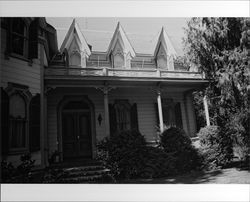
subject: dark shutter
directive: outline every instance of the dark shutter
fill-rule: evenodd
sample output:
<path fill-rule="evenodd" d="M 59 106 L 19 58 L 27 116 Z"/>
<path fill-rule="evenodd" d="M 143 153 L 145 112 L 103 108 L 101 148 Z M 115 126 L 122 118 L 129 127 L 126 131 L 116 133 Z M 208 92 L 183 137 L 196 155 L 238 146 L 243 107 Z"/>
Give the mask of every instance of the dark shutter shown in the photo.
<path fill-rule="evenodd" d="M 2 150 L 2 154 L 5 155 L 8 153 L 9 143 L 9 109 L 9 99 L 7 94 L 2 88 L 1 91 L 1 141 L 2 145 L 1 146 Z"/>
<path fill-rule="evenodd" d="M 110 134 L 111 136 L 114 135 L 117 129 L 116 113 L 114 106 L 115 105 L 109 104 L 109 117 L 110 121 L 109 119 L 110 123 Z"/>
<path fill-rule="evenodd" d="M 176 102 L 175 109 L 175 122 L 177 127 L 179 128 L 183 128 L 182 121 L 181 107 L 179 101 L 177 104 Z"/>
<path fill-rule="evenodd" d="M 36 58 L 38 58 L 38 19 L 34 20 L 30 25 L 29 30 L 29 59 Z"/>
<path fill-rule="evenodd" d="M 158 105 L 157 103 L 154 104 L 155 109 L 156 123 L 158 127 L 160 123 L 159 122 L 159 118 Z"/>
<path fill-rule="evenodd" d="M 131 108 L 131 128 L 132 130 L 136 130 L 139 131 L 138 122 L 137 106 L 137 105 L 138 104 L 134 103 Z"/>
<path fill-rule="evenodd" d="M 40 150 L 40 95 L 35 95 L 37 96 L 33 97 L 30 103 L 29 114 L 30 112 L 29 121 L 29 143 L 30 151 L 32 152 Z"/>

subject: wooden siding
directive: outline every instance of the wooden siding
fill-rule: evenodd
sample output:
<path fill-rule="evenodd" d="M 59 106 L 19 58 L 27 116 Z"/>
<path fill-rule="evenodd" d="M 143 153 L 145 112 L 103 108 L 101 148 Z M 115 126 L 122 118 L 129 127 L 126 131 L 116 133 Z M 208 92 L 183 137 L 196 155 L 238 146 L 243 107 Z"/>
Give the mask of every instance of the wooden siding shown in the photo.
<path fill-rule="evenodd" d="M 105 137 L 104 110 L 104 101 L 103 94 L 101 91 L 94 88 L 65 88 L 63 89 L 56 89 L 49 92 L 48 99 L 48 127 L 49 147 L 50 153 L 58 149 L 57 135 L 58 131 L 57 129 L 58 125 L 57 120 L 57 111 L 58 103 L 62 100 L 65 95 L 87 95 L 89 99 L 93 102 L 95 109 L 95 119 L 96 139 L 99 140 L 103 139 Z M 157 120 L 155 108 L 156 98 L 156 93 L 154 90 L 147 88 L 118 88 L 110 91 L 108 97 L 109 103 L 113 103 L 117 99 L 128 99 L 130 104 L 137 103 L 138 120 L 139 128 L 140 132 L 144 135 L 147 141 L 154 141 L 156 137 L 156 132 Z M 164 92 L 163 94 L 163 98 L 173 98 L 177 102 L 181 102 L 181 94 Z M 98 124 L 97 118 L 100 113 L 103 119 L 101 125 Z"/>
<path fill-rule="evenodd" d="M 40 72 L 41 66 L 39 58 L 33 60 L 32 64 L 29 64 L 29 62 L 24 60 L 9 56 L 8 60 L 5 56 L 6 46 L 6 31 L 5 29 L 1 29 L 1 44 L 0 67 L 1 84 L 0 82 L 1 87 L 6 88 L 8 84 L 8 82 L 11 82 L 20 84 L 25 85 L 29 87 L 29 91 L 34 95 L 38 93 L 40 93 L 41 90 L 40 85 L 41 85 L 40 80 Z M 21 154 L 15 154 L 7 156 L 7 161 L 11 161 L 14 165 L 16 165 L 20 164 L 20 158 Z M 38 152 L 34 152 L 32 153 L 32 157 L 35 161 L 35 165 L 41 165 L 41 153 L 39 150 Z M 38 48 L 38 55 L 40 55 L 39 52 L 40 52 L 40 48 Z"/>
<path fill-rule="evenodd" d="M 16 58 L 9 56 L 9 60 L 5 58 L 6 40 L 6 31 L 3 29 L 1 29 L 1 60 L 0 62 L 1 66 L 0 70 L 1 80 L 1 87 L 6 88 L 8 82 L 11 82 L 29 86 L 29 89 L 32 94 L 40 93 L 40 63 L 38 59 L 34 59 L 32 64 L 30 66 L 28 61 L 26 61 Z"/>

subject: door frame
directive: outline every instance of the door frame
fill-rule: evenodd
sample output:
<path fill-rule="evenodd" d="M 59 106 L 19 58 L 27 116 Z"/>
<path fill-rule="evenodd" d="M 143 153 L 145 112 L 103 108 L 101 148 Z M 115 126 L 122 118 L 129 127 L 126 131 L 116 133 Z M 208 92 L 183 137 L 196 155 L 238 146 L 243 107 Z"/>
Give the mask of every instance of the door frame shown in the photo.
<path fill-rule="evenodd" d="M 91 150 L 92 155 L 92 159 L 96 158 L 96 136 L 95 117 L 95 111 L 93 102 L 89 99 L 87 95 L 65 95 L 61 100 L 58 105 L 57 112 L 57 125 L 58 131 L 57 138 L 58 150 L 60 154 L 60 161 L 63 161 L 63 144 L 62 125 L 62 115 L 63 109 L 65 106 L 67 104 L 72 101 L 81 101 L 87 103 L 89 107 L 90 114 L 91 140 L 92 145 L 91 143 L 92 152 Z"/>

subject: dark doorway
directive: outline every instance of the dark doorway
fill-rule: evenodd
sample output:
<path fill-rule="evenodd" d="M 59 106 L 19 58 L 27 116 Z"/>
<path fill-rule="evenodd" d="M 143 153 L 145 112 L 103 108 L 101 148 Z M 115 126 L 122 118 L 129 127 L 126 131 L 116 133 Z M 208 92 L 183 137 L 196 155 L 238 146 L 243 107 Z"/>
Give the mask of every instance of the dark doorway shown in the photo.
<path fill-rule="evenodd" d="M 62 112 L 62 135 L 63 157 L 64 161 L 68 161 L 75 160 L 83 158 L 88 159 L 92 158 L 92 143 L 91 138 L 92 140 L 91 129 L 91 114 L 89 108 L 87 104 L 82 102 L 69 102 L 64 108 Z"/>

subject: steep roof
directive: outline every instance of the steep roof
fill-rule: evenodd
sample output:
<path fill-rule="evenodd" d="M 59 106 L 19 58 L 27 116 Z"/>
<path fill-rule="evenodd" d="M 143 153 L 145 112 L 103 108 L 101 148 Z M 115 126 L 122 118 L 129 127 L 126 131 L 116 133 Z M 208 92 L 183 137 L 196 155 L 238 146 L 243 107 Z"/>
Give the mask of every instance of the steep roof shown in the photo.
<path fill-rule="evenodd" d="M 86 51 L 87 55 L 89 56 L 91 53 L 91 51 L 86 40 L 83 35 L 75 19 L 74 19 L 67 33 L 61 46 L 60 51 L 63 52 L 64 48 L 69 49 L 70 45 L 75 38 L 78 43 L 79 47 L 81 51 Z"/>
<path fill-rule="evenodd" d="M 136 57 L 134 56 L 136 55 L 134 49 L 131 44 L 122 27 L 120 24 L 120 22 L 118 22 L 117 26 L 110 43 L 108 49 L 108 55 L 113 51 L 117 43 L 119 42 L 125 52 L 130 53 L 132 57 Z"/>
<path fill-rule="evenodd" d="M 162 29 L 158 39 L 158 41 L 155 48 L 154 55 L 155 56 L 157 56 L 157 54 L 159 50 L 161 47 L 162 45 L 163 50 L 166 52 L 167 56 L 173 56 L 174 58 L 178 55 L 177 54 L 171 42 L 171 40 L 170 40 L 164 27 L 162 27 Z"/>

